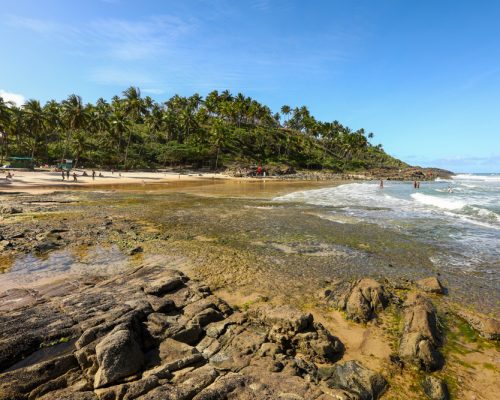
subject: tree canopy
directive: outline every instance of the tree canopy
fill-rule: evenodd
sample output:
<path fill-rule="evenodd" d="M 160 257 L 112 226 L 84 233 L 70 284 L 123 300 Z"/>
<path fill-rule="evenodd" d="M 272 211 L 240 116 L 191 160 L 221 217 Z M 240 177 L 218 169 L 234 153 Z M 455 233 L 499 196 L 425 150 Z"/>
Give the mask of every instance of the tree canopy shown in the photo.
<path fill-rule="evenodd" d="M 305 106 L 293 108 L 285 104 L 275 113 L 267 106 L 240 93 L 234 95 L 227 91 L 212 91 L 204 98 L 198 94 L 187 97 L 176 95 L 161 104 L 142 94 L 139 88 L 131 87 L 109 101 L 101 98 L 94 103 L 84 104 L 80 96 L 73 94 L 61 102 L 52 100 L 42 105 L 38 100 L 30 99 L 21 108 L 0 98 L 0 161 L 9 156 L 31 156 L 40 164 L 54 164 L 65 158 L 74 159 L 77 166 L 125 169 L 136 168 L 156 168 L 175 165 L 217 168 L 234 164 L 245 166 L 260 164 L 282 164 L 297 168 L 328 169 L 337 171 L 366 169 L 385 166 L 396 167 L 406 165 L 385 153 L 380 145 L 372 145 L 369 140 L 373 138 L 373 133 L 366 134 L 364 129 L 352 130 L 337 121 L 325 122 L 317 120 Z"/>

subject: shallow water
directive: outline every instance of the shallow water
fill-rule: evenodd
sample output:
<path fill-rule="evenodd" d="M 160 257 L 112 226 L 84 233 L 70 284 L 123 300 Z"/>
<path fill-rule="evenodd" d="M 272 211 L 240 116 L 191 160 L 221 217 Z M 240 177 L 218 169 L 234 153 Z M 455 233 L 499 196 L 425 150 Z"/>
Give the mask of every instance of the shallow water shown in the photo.
<path fill-rule="evenodd" d="M 439 180 L 435 182 L 422 182 L 420 189 L 413 189 L 413 182 L 386 182 L 382 190 L 377 182 L 347 184 L 331 188 L 294 192 L 274 199 L 278 202 L 299 202 L 317 206 L 324 217 L 339 222 L 350 223 L 371 222 L 388 229 L 406 234 L 420 241 L 438 246 L 442 251 L 430 259 L 437 267 L 457 269 L 461 272 L 475 274 L 498 284 L 500 280 L 500 175 L 460 175 L 451 180 Z"/>

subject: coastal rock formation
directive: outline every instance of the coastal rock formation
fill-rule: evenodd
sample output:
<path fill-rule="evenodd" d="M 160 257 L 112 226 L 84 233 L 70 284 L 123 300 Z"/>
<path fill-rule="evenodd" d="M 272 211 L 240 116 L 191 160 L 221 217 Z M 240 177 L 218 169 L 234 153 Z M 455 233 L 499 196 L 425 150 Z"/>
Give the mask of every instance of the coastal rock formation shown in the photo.
<path fill-rule="evenodd" d="M 383 285 L 371 278 L 364 278 L 349 284 L 343 282 L 330 289 L 325 293 L 327 300 L 331 302 L 338 308 L 346 312 L 347 317 L 357 322 L 366 322 L 375 317 L 376 313 L 381 311 L 389 304 L 389 296 Z"/>
<path fill-rule="evenodd" d="M 222 300 L 212 294 L 207 286 L 192 280 L 180 272 L 167 269 L 161 266 L 142 266 L 124 275 L 105 280 L 101 278 L 80 282 L 60 281 L 30 290 L 13 290 L 6 294 L 0 294 L 0 309 L 5 310 L 0 317 L 0 399 L 72 399 L 91 400 L 140 399 L 144 400 L 241 398 L 298 399 L 376 399 L 387 385 L 381 376 L 356 362 L 336 363 L 343 355 L 343 344 L 308 313 L 302 313 L 290 307 L 263 307 L 247 313 L 235 312 Z M 19 304 L 11 308 L 3 306 Z"/>
<path fill-rule="evenodd" d="M 444 362 L 443 358 L 438 349 L 441 341 L 437 323 L 437 316 L 436 311 L 431 301 L 420 294 L 411 292 L 408 296 L 403 306 L 404 310 L 404 329 L 399 348 L 399 356 L 403 359 L 414 363 L 422 369 L 428 371 L 433 371 L 441 368 Z"/>
<path fill-rule="evenodd" d="M 437 294 L 442 294 L 444 293 L 444 289 L 441 283 L 438 278 L 434 277 L 428 277 L 430 278 L 426 278 L 416 281 L 416 286 L 420 289 L 426 292 Z"/>
<path fill-rule="evenodd" d="M 422 383 L 422 386 L 426 395 L 432 400 L 449 400 L 449 395 L 448 390 L 446 384 L 441 380 L 435 377 L 431 376 L 427 376 Z"/>
<path fill-rule="evenodd" d="M 500 321 L 494 318 L 483 315 L 465 310 L 458 310 L 457 314 L 467 322 L 471 326 L 483 337 L 490 340 L 500 340 Z"/>
<path fill-rule="evenodd" d="M 370 370 L 364 367 L 357 361 L 348 361 L 342 364 L 338 364 L 330 368 L 322 368 L 320 373 L 327 386 L 331 388 L 344 390 L 348 392 L 343 398 L 349 399 L 354 398 L 361 400 L 369 400 L 378 398 L 380 394 L 384 391 L 387 385 L 386 381 L 381 375 Z M 356 397 L 347 397 L 352 394 Z"/>

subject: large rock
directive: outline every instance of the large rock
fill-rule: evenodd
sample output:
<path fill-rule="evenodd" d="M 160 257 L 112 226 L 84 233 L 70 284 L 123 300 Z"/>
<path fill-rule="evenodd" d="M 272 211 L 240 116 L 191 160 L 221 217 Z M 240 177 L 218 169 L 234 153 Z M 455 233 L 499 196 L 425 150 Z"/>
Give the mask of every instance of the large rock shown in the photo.
<path fill-rule="evenodd" d="M 99 388 L 109 384 L 117 382 L 121 379 L 131 375 L 137 372 L 142 368 L 144 361 L 144 356 L 138 344 L 129 330 L 124 329 L 113 331 L 102 340 L 96 347 L 96 354 L 99 367 L 94 380 L 94 388 Z"/>
<path fill-rule="evenodd" d="M 441 380 L 432 376 L 427 376 L 422 383 L 422 386 L 426 395 L 432 400 L 449 400 L 449 393 L 446 384 Z"/>
<path fill-rule="evenodd" d="M 500 321 L 494 318 L 464 310 L 460 310 L 457 314 L 473 327 L 483 337 L 490 340 L 500 340 Z"/>
<path fill-rule="evenodd" d="M 441 283 L 438 278 L 434 277 L 429 277 L 416 281 L 416 286 L 420 289 L 426 292 L 431 293 L 438 294 L 442 294 L 444 293 L 444 289 Z"/>
<path fill-rule="evenodd" d="M 352 395 L 355 395 L 358 400 L 369 400 L 378 399 L 385 389 L 387 385 L 387 383 L 383 376 L 365 367 L 357 361 L 348 361 L 342 364 L 337 364 L 333 367 L 321 368 L 319 372 L 320 378 L 325 381 L 328 387 L 345 391 Z M 353 397 L 344 397 L 348 399 Z"/>
<path fill-rule="evenodd" d="M 403 334 L 400 342 L 399 353 L 401 358 L 414 363 L 422 369 L 428 371 L 433 371 L 442 367 L 444 360 L 438 349 L 441 341 L 437 323 L 437 316 L 436 311 L 430 300 L 420 294 L 410 293 L 404 305 L 404 320 L 405 322 Z"/>

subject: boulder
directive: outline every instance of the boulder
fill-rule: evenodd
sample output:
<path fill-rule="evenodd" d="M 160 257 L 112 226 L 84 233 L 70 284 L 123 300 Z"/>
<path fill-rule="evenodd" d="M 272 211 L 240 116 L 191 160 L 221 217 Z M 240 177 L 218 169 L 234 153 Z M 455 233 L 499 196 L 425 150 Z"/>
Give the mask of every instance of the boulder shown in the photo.
<path fill-rule="evenodd" d="M 180 276 L 170 276 L 166 277 L 163 277 L 155 280 L 147 284 L 144 288 L 144 292 L 151 295 L 160 296 L 164 294 L 175 290 L 183 286 L 184 282 L 183 278 Z"/>
<path fill-rule="evenodd" d="M 434 277 L 429 277 L 416 281 L 416 286 L 420 289 L 424 291 L 429 293 L 440 294 L 444 294 L 444 289 L 441 283 L 438 278 Z"/>
<path fill-rule="evenodd" d="M 435 377 L 431 376 L 427 376 L 422 383 L 423 390 L 429 399 L 434 400 L 449 400 L 449 394 L 447 386 L 445 382 Z"/>
<path fill-rule="evenodd" d="M 457 314 L 466 321 L 471 326 L 483 337 L 490 340 L 500 340 L 500 321 L 494 318 L 464 310 L 460 310 Z"/>
<path fill-rule="evenodd" d="M 348 317 L 358 322 L 366 322 L 373 318 L 376 311 L 381 311 L 388 305 L 388 297 L 384 287 L 381 284 L 374 280 L 369 278 L 365 278 L 358 281 L 352 289 L 350 294 L 347 299 L 345 309 Z"/>
<path fill-rule="evenodd" d="M 436 311 L 430 300 L 420 294 L 410 293 L 404 305 L 404 317 L 405 325 L 399 348 L 399 356 L 403 359 L 412 362 L 424 370 L 429 371 L 433 371 L 442 367 L 444 360 L 442 356 L 437 349 L 440 344 L 440 334 L 437 325 L 437 316 Z"/>
<path fill-rule="evenodd" d="M 367 400 L 378 399 L 385 389 L 387 385 L 387 383 L 383 376 L 365 367 L 357 361 L 348 361 L 341 364 L 337 364 L 332 367 L 320 368 L 318 374 L 320 379 L 324 380 L 326 384 L 329 388 L 342 390 L 347 392 L 360 400 Z M 345 398 L 351 398 L 346 396 Z"/>
<path fill-rule="evenodd" d="M 94 383 L 94 388 L 96 389 L 118 381 L 137 372 L 142 368 L 144 361 L 144 356 L 138 344 L 129 330 L 122 329 L 114 330 L 103 339 L 96 347 L 96 354 L 99 367 L 95 376 Z"/>

